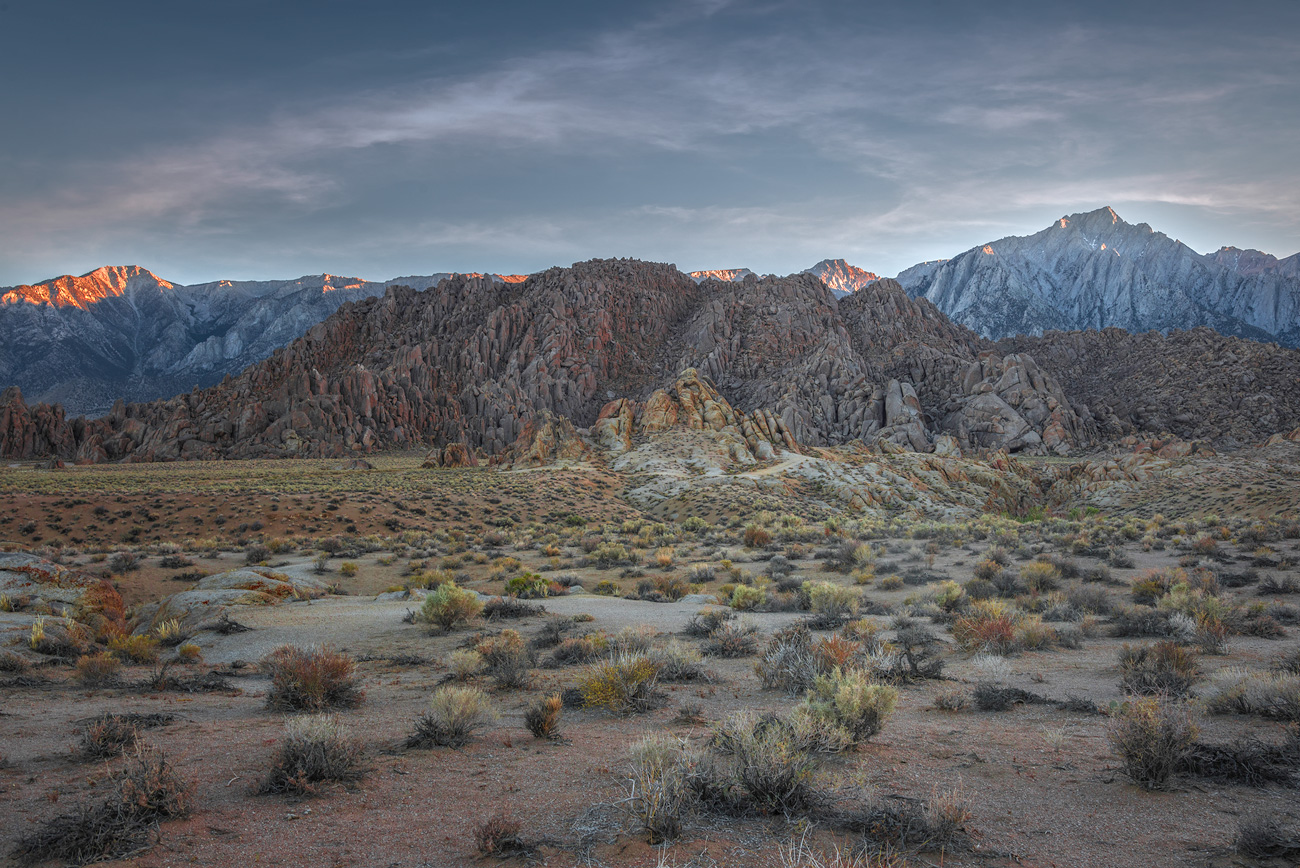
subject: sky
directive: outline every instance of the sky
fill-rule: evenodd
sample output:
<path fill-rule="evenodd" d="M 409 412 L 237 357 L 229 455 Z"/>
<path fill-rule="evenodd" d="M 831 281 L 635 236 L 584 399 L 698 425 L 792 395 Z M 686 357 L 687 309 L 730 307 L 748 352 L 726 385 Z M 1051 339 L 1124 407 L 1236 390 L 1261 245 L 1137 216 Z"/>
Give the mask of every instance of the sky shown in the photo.
<path fill-rule="evenodd" d="M 736 267 L 786 274 L 832 257 L 887 275 L 1009 235 L 1030 234 L 1066 214 L 1110 205 L 1129 223 L 1145 222 L 1205 253 L 1227 244 L 1290 256 L 1300 244 L 1300 1 L 1083 3 L 914 0 L 910 3 L 665 0 L 658 2 L 352 2 L 0 0 L 0 286 L 112 265 L 141 264 L 173 282 L 286 278 L 325 272 L 373 279 L 456 270 L 526 273 L 600 256 L 674 262 L 684 270 Z"/>

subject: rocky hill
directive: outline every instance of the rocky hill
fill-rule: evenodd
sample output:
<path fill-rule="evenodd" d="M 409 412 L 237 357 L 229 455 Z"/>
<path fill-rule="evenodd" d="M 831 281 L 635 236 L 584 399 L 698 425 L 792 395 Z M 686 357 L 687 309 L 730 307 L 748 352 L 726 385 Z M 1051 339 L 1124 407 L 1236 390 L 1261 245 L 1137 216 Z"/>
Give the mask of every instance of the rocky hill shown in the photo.
<path fill-rule="evenodd" d="M 290 342 L 346 302 L 381 294 L 388 285 L 403 284 L 424 290 L 450 274 L 439 274 L 377 282 L 325 274 L 280 281 L 225 281 L 180 287 L 137 266 L 101 268 L 81 276 L 64 276 L 37 284 L 0 288 L 0 384 L 17 386 L 34 399 L 64 405 L 72 413 L 103 413 L 118 399 L 133 401 L 151 400 L 219 382 Z"/>
<path fill-rule="evenodd" d="M 9 457 L 57 456 L 80 461 L 339 455 L 391 446 L 460 444 L 468 452 L 490 457 L 509 449 L 543 409 L 586 429 L 622 402 L 641 407 L 695 368 L 731 401 L 741 430 L 746 421 L 766 439 L 809 446 L 881 440 L 925 451 L 945 432 L 964 445 L 1037 451 L 1087 444 L 1096 436 L 1091 420 L 1076 413 L 1053 378 L 1023 354 L 999 355 L 975 334 L 950 322 L 927 301 L 910 299 L 896 283 L 884 280 L 841 301 L 813 275 L 698 283 L 672 266 L 621 260 L 599 260 L 542 272 L 517 285 L 457 275 L 424 292 L 393 286 L 382 296 L 351 302 L 267 359 L 216 386 L 149 403 L 118 404 L 100 420 L 69 419 L 59 406 L 28 405 L 14 388 L 0 397 L 0 454 Z"/>
<path fill-rule="evenodd" d="M 1101 331 L 1049 332 L 1040 337 L 1017 337 L 999 342 L 999 351 L 1030 354 L 1055 375 L 1068 394 L 1094 418 L 1103 437 L 1111 439 L 1132 433 L 1168 431 L 1186 440 L 1211 440 L 1221 446 L 1258 445 L 1271 435 L 1300 427 L 1300 351 L 1219 334 L 1207 328 L 1171 332 L 1167 337 L 1155 332 L 1135 334 L 1112 328 Z"/>
<path fill-rule="evenodd" d="M 1041 232 L 1025 237 L 1008 237 L 971 250 L 949 260 L 920 264 L 897 276 L 910 295 L 927 298 L 953 319 L 990 338 L 1057 330 L 1121 328 L 1131 332 L 1209 327 L 1224 334 L 1300 347 L 1300 257 L 1279 260 L 1263 253 L 1225 248 L 1206 257 L 1144 224 L 1129 225 L 1108 207 L 1091 212 L 1066 216 Z"/>

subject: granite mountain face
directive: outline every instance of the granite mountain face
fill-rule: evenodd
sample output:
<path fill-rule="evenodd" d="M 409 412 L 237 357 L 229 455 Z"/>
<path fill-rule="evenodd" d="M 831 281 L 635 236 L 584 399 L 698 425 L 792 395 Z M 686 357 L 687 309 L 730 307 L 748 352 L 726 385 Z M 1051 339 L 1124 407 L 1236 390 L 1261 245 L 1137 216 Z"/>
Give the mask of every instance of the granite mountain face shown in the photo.
<path fill-rule="evenodd" d="M 851 265 L 842 259 L 826 259 L 799 273 L 812 275 L 821 280 L 836 297 L 842 298 L 880 279 L 879 275 Z M 757 274 L 746 267 L 735 269 L 720 269 L 689 272 L 690 277 L 698 282 L 708 279 L 714 279 L 726 282 L 742 282 L 748 275 Z"/>
<path fill-rule="evenodd" d="M 0 288 L 0 384 L 17 386 L 36 400 L 62 404 L 71 413 L 103 414 L 117 400 L 146 401 L 213 384 L 263 358 L 300 335 L 346 302 L 381 294 L 388 285 L 398 283 L 423 289 L 450 275 L 442 274 L 377 282 L 325 274 L 280 281 L 224 281 L 188 286 L 172 284 L 141 267 L 104 267 L 81 276 L 64 276 L 33 285 Z"/>
<path fill-rule="evenodd" d="M 910 295 L 926 298 L 956 321 L 990 338 L 1040 334 L 1049 330 L 1121 328 L 1131 332 L 1209 327 L 1222 334 L 1300 347 L 1300 255 L 1281 260 L 1258 251 L 1227 248 L 1205 256 L 1144 224 L 1129 225 L 1108 207 L 1063 217 L 1050 227 L 1029 237 L 1007 237 L 942 261 L 920 264 L 901 273 L 897 279 Z"/>

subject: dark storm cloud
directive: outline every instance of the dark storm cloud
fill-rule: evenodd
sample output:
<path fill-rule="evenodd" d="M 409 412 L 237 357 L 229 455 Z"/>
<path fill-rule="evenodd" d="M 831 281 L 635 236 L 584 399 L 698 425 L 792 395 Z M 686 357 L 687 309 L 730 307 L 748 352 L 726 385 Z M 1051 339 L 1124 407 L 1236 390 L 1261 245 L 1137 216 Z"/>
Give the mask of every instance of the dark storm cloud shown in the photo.
<path fill-rule="evenodd" d="M 1203 250 L 1228 243 L 1288 254 L 1298 248 L 1300 175 L 1294 160 L 1300 99 L 1297 3 L 1237 4 L 1230 19 L 1192 3 L 1042 9 L 1053 4 L 914 3 L 898 9 L 863 3 L 470 4 L 26 4 L 10 0 L 0 17 L 7 58 L 0 107 L 9 123 L 0 145 L 0 284 L 27 281 L 107 263 L 139 263 L 179 281 L 332 271 L 376 278 L 449 269 L 531 270 L 593 256 L 625 255 L 676 262 L 684 268 L 740 266 L 785 273 L 835 255 L 887 274 L 1007 234 L 1035 231 L 1065 212 L 1110 204 L 1129 221 L 1145 220 Z"/>

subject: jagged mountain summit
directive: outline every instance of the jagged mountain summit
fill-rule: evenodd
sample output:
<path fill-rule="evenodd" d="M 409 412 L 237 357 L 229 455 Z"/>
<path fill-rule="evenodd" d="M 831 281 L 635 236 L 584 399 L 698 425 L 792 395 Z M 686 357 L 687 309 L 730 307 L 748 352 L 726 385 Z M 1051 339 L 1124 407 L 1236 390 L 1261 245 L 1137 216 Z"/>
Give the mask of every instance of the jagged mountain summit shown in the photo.
<path fill-rule="evenodd" d="M 953 319 L 989 338 L 1041 334 L 1048 330 L 1100 329 L 1114 326 L 1132 332 L 1209 327 L 1223 334 L 1300 347 L 1300 255 L 1281 260 L 1260 252 L 1226 248 L 1205 256 L 1145 224 L 1129 225 L 1110 207 L 1090 212 L 1065 216 L 1043 231 L 1027 237 L 1009 237 L 972 249 L 949 260 L 920 264 L 901 273 L 897 279 L 910 295 L 930 300 Z"/>
<path fill-rule="evenodd" d="M 400 284 L 423 290 L 448 277 L 450 273 L 397 278 L 381 282 L 324 274 L 279 281 L 223 281 L 187 286 L 176 285 L 139 266 L 104 267 L 80 276 L 67 275 L 34 284 L 0 289 L 0 384 L 17 386 L 34 399 L 64 405 L 71 413 L 103 413 L 117 400 L 147 401 L 215 383 L 257 361 L 297 337 L 346 302 L 381 294 L 387 286 Z M 505 280 L 523 280 L 518 276 L 496 277 Z"/>
<path fill-rule="evenodd" d="M 740 268 L 736 269 L 718 269 L 689 272 L 689 276 L 698 283 L 702 281 L 711 279 L 726 282 L 736 282 L 743 281 L 746 276 L 756 273 L 747 268 Z"/>
<path fill-rule="evenodd" d="M 879 275 L 851 265 L 842 259 L 825 259 L 803 272 L 818 277 L 838 297 L 844 297 L 859 290 L 880 279 Z"/>
<path fill-rule="evenodd" d="M 880 279 L 879 275 L 852 265 L 843 259 L 824 259 L 813 266 L 798 273 L 803 274 L 810 274 L 821 280 L 836 297 L 842 298 Z M 749 275 L 759 276 L 748 268 L 735 268 L 698 271 L 689 272 L 689 276 L 698 283 L 710 279 L 726 282 L 741 282 Z"/>

